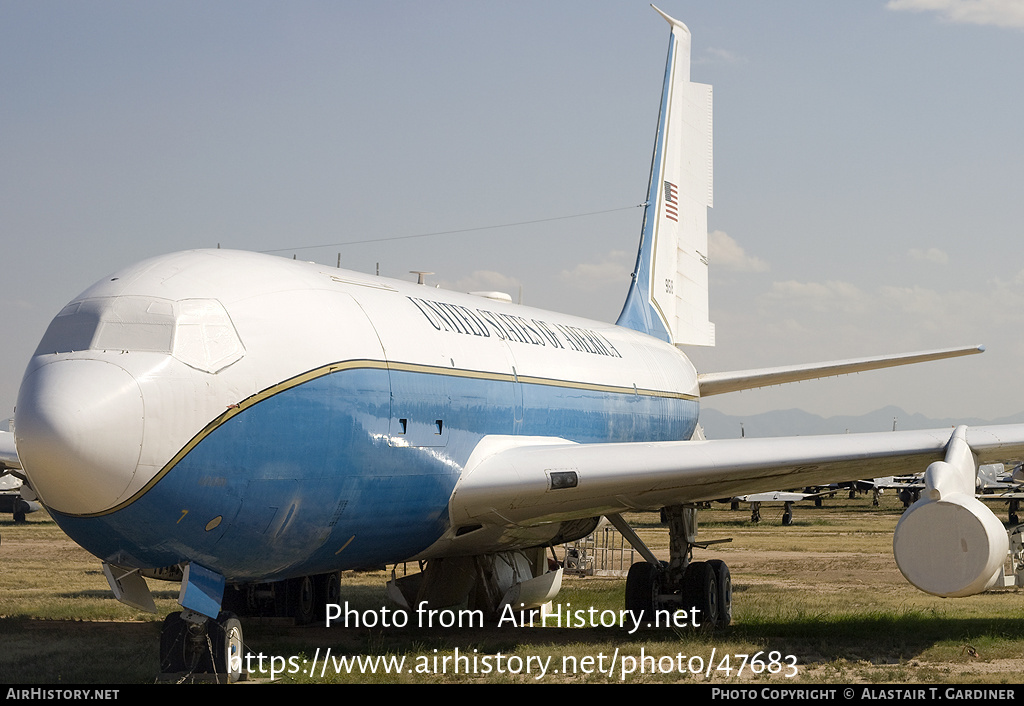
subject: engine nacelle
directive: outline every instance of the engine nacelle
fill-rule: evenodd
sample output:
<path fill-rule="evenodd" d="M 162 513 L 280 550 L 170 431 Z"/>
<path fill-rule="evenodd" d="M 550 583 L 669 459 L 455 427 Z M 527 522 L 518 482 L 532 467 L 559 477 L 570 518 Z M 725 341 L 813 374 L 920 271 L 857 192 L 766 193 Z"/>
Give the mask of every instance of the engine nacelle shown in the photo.
<path fill-rule="evenodd" d="M 961 426 L 954 431 L 947 446 L 945 460 L 932 463 L 925 472 L 925 489 L 920 499 L 905 512 L 894 532 L 893 551 L 898 566 L 906 579 L 922 591 L 944 597 L 955 597 L 971 595 L 984 591 L 1000 582 L 1009 549 L 1009 539 L 1003 526 L 987 506 L 973 496 L 978 464 L 966 440 L 966 427 Z"/>
<path fill-rule="evenodd" d="M 909 508 L 898 523 L 894 535 L 893 550 L 898 567 L 910 583 L 925 592 L 944 597 L 971 596 L 998 584 L 1003 574 L 1003 565 L 1009 549 L 1009 541 L 1004 527 L 988 507 L 971 495 L 954 492 L 937 501 L 924 497 Z"/>

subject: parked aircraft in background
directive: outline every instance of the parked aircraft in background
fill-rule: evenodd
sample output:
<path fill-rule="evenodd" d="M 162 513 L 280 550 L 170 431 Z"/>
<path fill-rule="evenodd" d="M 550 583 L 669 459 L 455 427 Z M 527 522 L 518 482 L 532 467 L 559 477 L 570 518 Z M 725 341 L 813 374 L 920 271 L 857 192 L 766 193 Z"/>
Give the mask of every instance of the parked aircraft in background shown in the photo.
<path fill-rule="evenodd" d="M 831 490 L 810 493 L 793 491 L 776 491 L 743 495 L 732 497 L 733 509 L 738 509 L 738 503 L 749 503 L 751 508 L 751 522 L 756 523 L 760 522 L 761 518 L 760 510 L 763 504 L 783 504 L 783 511 L 781 519 L 782 526 L 790 526 L 793 521 L 793 507 L 794 503 L 809 499 L 820 499 L 825 496 L 833 495 L 835 491 Z"/>
<path fill-rule="evenodd" d="M 14 471 L 21 470 L 20 460 L 17 454 L 13 433 L 9 431 L 0 431 L 0 474 L 5 474 Z"/>
<path fill-rule="evenodd" d="M 1008 472 L 1003 464 L 979 465 L 976 487 L 977 497 L 987 503 L 1003 503 L 1007 504 L 1008 523 L 1015 526 L 1020 524 L 1019 514 L 1021 501 L 1024 500 L 1024 492 L 1021 488 L 1023 478 L 1020 465 L 1017 465 Z"/>
<path fill-rule="evenodd" d="M 15 522 L 24 522 L 27 514 L 40 510 L 41 506 L 35 501 L 34 496 L 27 487 L 23 492 L 23 480 L 21 464 L 17 454 L 13 434 L 8 431 L 0 431 L 0 512 L 11 513 Z M 23 496 L 24 491 L 28 491 L 28 497 Z"/>
<path fill-rule="evenodd" d="M 181 611 L 168 617 L 161 640 L 161 660 L 167 671 L 212 667 L 237 679 L 243 630 L 235 615 L 258 595 L 253 587 L 269 582 L 279 610 L 305 621 L 338 596 L 338 570 L 424 560 L 424 572 L 390 584 L 391 595 L 410 605 L 465 606 L 491 612 L 545 603 L 559 590 L 561 571 L 549 572 L 544 547 L 586 536 L 604 514 L 646 558 L 631 568 L 626 585 L 626 607 L 649 618 L 656 610 L 698 609 L 704 624 L 726 625 L 731 616 L 731 578 L 724 562 L 692 560 L 697 540 L 695 503 L 746 493 L 913 472 L 930 465 L 935 493 L 902 518 L 896 561 L 922 589 L 952 595 L 984 589 L 1006 553 L 1006 533 L 987 509 L 958 503 L 962 477 L 968 478 L 973 503 L 974 461 L 1024 456 L 1024 426 L 793 438 L 695 440 L 700 396 L 975 353 L 980 347 L 726 373 L 699 374 L 678 346 L 714 344 L 714 329 L 707 314 L 707 209 L 711 204 L 711 87 L 689 81 L 690 31 L 662 12 L 672 28 L 648 197 L 635 272 L 617 325 L 267 255 L 223 250 L 190 251 L 153 258 L 100 280 L 59 312 L 34 353 L 20 388 L 15 420 L 16 448 L 32 486 L 60 527 L 101 561 L 116 597 L 139 607 L 154 607 L 144 575 L 182 580 Z M 632 533 L 621 512 L 662 509 L 672 542 L 670 561 L 665 565 Z M 945 576 L 901 556 L 901 543 L 909 553 L 940 562 Z"/>

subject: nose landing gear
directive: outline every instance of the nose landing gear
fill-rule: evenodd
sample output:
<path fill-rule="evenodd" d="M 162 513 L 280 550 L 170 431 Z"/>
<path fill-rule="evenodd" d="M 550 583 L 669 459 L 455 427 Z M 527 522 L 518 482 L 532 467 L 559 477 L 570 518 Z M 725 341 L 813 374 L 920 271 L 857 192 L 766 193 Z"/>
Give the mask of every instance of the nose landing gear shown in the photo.
<path fill-rule="evenodd" d="M 169 613 L 163 624 L 160 641 L 160 664 L 162 674 L 174 675 L 179 679 L 202 674 L 210 674 L 216 682 L 234 683 L 243 678 L 244 643 L 241 624 L 231 612 L 221 612 L 215 621 L 191 610 Z"/>

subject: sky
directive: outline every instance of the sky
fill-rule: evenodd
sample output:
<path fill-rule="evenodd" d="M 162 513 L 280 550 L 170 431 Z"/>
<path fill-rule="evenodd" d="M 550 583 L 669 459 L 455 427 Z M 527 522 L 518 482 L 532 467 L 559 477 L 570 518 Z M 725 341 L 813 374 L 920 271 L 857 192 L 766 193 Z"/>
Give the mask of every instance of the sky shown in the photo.
<path fill-rule="evenodd" d="M 669 32 L 666 22 L 640 0 L 386 1 L 79 2 L 0 0 L 0 244 L 4 266 L 0 302 L 0 420 L 12 414 L 23 370 L 51 318 L 78 293 L 117 268 L 166 252 L 207 246 L 256 250 L 410 280 L 409 270 L 432 271 L 427 282 L 458 290 L 503 289 L 529 305 L 613 322 L 619 313 L 636 255 Z M 982 356 L 707 398 L 703 404 L 734 415 L 797 407 L 824 416 L 864 413 L 890 404 L 932 416 L 996 418 L 1024 411 L 1024 130 L 1024 5 L 1017 0 L 733 0 L 729 2 L 662 0 L 660 7 L 687 24 L 693 35 L 692 80 L 714 85 L 715 205 L 710 212 L 711 308 L 718 345 L 687 351 L 700 371 L 713 372 L 975 344 L 988 347 Z"/>

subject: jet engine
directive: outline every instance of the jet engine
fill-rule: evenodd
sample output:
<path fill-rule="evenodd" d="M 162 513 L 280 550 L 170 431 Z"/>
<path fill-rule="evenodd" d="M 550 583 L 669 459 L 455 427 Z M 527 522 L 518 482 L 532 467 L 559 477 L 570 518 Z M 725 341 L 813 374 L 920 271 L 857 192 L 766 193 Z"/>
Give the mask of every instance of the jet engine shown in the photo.
<path fill-rule="evenodd" d="M 907 510 L 897 525 L 894 535 L 893 550 L 898 567 L 910 583 L 925 592 L 944 597 L 958 597 L 976 594 L 1000 583 L 1009 548 L 1009 541 L 1004 527 L 988 507 L 975 498 L 976 462 L 966 442 L 966 427 L 958 427 L 949 443 L 945 460 L 932 463 L 925 472 L 925 489 L 920 499 Z"/>

